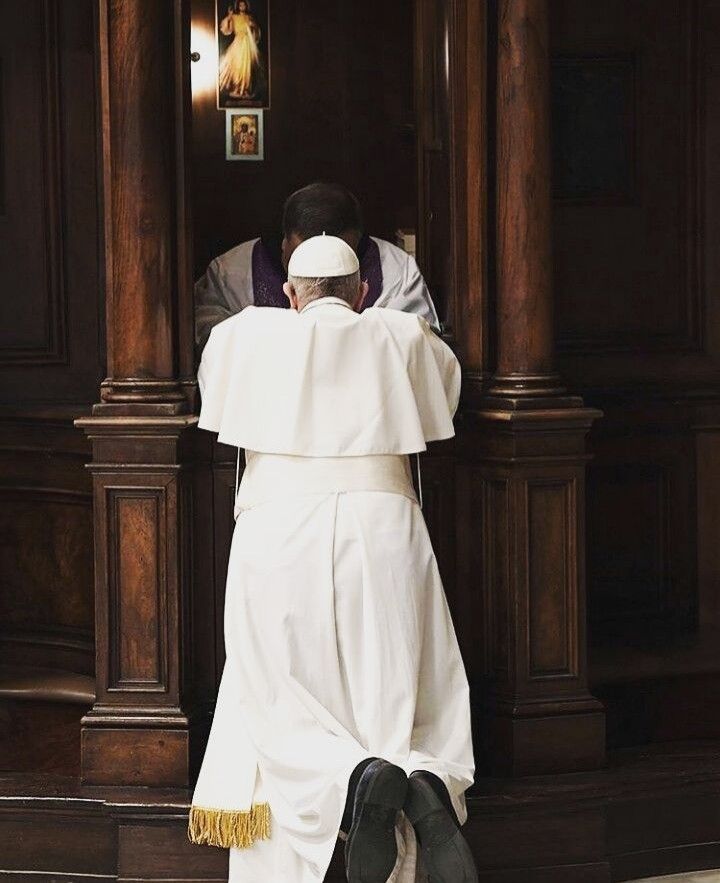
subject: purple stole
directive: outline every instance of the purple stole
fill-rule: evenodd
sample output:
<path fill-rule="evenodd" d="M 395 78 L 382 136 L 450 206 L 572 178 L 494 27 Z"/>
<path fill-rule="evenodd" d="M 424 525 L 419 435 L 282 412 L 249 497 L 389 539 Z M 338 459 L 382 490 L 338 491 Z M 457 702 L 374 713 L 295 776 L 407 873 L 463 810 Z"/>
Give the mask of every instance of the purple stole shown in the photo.
<path fill-rule="evenodd" d="M 256 306 L 263 306 L 289 308 L 289 303 L 283 291 L 283 284 L 288 280 L 276 250 L 260 238 L 253 247 L 252 258 L 253 301 Z M 379 248 L 376 242 L 364 234 L 358 246 L 361 279 L 369 284 L 369 290 L 362 309 L 373 306 L 380 296 L 383 288 L 383 278 Z"/>

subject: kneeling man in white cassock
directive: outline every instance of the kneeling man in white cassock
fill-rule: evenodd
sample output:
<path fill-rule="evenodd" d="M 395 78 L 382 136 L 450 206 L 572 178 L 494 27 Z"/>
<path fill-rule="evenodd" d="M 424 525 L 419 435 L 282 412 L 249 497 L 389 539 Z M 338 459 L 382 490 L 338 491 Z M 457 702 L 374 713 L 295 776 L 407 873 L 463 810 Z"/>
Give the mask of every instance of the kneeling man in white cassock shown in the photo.
<path fill-rule="evenodd" d="M 432 548 L 412 483 L 408 455 L 425 450 L 427 442 L 452 437 L 461 375 L 455 356 L 420 316 L 384 309 L 355 310 L 366 294 L 355 252 L 340 238 L 319 235 L 300 244 L 292 255 L 285 290 L 293 310 L 249 307 L 213 328 L 198 374 L 203 398 L 199 426 L 218 433 L 220 441 L 246 450 L 246 466 L 236 499 L 236 523 L 229 564 L 225 616 L 227 658 L 211 734 L 193 800 L 189 830 L 192 841 L 230 848 L 230 880 L 234 883 L 311 883 L 324 880 L 339 833 L 345 834 L 345 856 L 349 883 L 412 883 L 430 878 L 433 883 L 469 883 L 478 877 L 460 827 L 467 817 L 464 794 L 474 775 L 467 680 Z"/>

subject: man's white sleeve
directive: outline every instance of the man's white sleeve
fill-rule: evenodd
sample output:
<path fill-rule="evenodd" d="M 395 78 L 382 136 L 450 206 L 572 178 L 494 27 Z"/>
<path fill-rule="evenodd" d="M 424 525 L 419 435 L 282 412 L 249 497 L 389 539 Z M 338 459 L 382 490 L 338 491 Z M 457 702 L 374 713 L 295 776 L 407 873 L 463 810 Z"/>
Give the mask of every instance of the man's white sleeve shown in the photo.
<path fill-rule="evenodd" d="M 212 328 L 224 320 L 240 312 L 253 303 L 252 255 L 257 239 L 244 242 L 212 261 L 204 275 L 195 285 L 195 334 L 197 346 L 201 349 L 205 346 Z"/>
<path fill-rule="evenodd" d="M 413 313 L 420 316 L 428 322 L 433 329 L 440 332 L 440 322 L 428 288 L 417 264 L 412 256 L 403 253 L 403 265 L 397 281 L 390 285 L 377 301 L 375 306 Z"/>
<path fill-rule="evenodd" d="M 461 368 L 458 360 L 451 348 L 436 334 L 428 324 L 423 324 L 424 333 L 433 355 L 442 383 L 451 416 L 455 416 L 459 403 L 461 388 Z"/>
<path fill-rule="evenodd" d="M 220 262 L 215 258 L 208 267 L 206 272 L 197 282 L 194 289 L 195 303 L 195 340 L 199 348 L 204 348 L 213 327 L 225 319 L 237 312 L 237 307 L 231 307 L 228 296 L 228 289 Z"/>

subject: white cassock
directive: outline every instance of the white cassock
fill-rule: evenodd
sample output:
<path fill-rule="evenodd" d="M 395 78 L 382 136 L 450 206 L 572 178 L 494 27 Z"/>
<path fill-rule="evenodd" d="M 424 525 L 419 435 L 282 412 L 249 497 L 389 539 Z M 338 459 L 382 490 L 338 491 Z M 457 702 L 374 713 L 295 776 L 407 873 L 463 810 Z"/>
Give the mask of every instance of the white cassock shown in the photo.
<path fill-rule="evenodd" d="M 341 299 L 321 298 L 301 311 L 251 307 L 216 326 L 205 349 L 199 376 L 203 399 L 200 427 L 219 433 L 219 441 L 246 449 L 247 465 L 237 498 L 237 519 L 229 562 L 225 618 L 227 657 L 211 735 L 193 800 L 189 833 L 194 841 L 231 847 L 231 883 L 315 883 L 324 879 L 337 839 L 352 770 L 367 757 L 381 757 L 407 770 L 427 769 L 445 781 L 460 819 L 466 820 L 464 794 L 474 775 L 467 680 L 428 533 L 411 482 L 408 455 L 425 449 L 428 441 L 451 437 L 461 375 L 454 355 L 420 316 L 373 307 L 357 315 Z M 400 813 L 396 830 L 400 850 L 391 883 L 423 881 L 412 828 Z"/>
<path fill-rule="evenodd" d="M 260 239 L 252 239 L 238 245 L 212 260 L 205 273 L 195 284 L 195 301 L 196 343 L 203 345 L 212 327 L 249 306 L 257 304 L 255 287 L 264 284 L 257 278 L 254 256 L 261 243 Z M 392 243 L 373 237 L 367 237 L 376 253 L 381 281 L 381 287 L 374 305 L 418 314 L 436 329 L 440 324 L 436 310 L 424 279 L 414 258 Z M 280 301 L 284 304 L 285 298 L 280 287 L 278 292 Z"/>

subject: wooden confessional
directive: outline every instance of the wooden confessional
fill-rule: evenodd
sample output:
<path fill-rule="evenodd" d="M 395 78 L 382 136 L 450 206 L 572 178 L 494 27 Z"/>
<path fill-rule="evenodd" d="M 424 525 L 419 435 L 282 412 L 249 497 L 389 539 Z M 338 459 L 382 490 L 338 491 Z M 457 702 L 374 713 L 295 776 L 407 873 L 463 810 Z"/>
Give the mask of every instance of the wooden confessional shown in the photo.
<path fill-rule="evenodd" d="M 102 880 L 220 880 L 228 858 L 217 850 L 190 846 L 185 837 L 189 792 L 201 756 L 223 662 L 222 605 L 232 522 L 235 453 L 197 429 L 192 283 L 213 256 L 250 236 L 279 230 L 281 202 L 296 187 L 318 178 L 343 181 L 362 199 L 369 233 L 390 238 L 398 227 L 416 228 L 419 261 L 466 375 L 456 438 L 429 451 L 424 462 L 425 508 L 473 689 L 478 781 L 470 800 L 469 836 L 486 883 L 607 883 L 659 872 L 720 866 L 720 558 L 715 533 L 720 514 L 720 252 L 714 247 L 720 213 L 720 0 L 416 0 L 271 3 L 271 106 L 265 115 L 265 161 L 226 162 L 224 117 L 191 77 L 193 40 L 214 29 L 214 0 L 0 0 L 0 776 L 0 876 L 57 881 L 85 873 Z"/>

